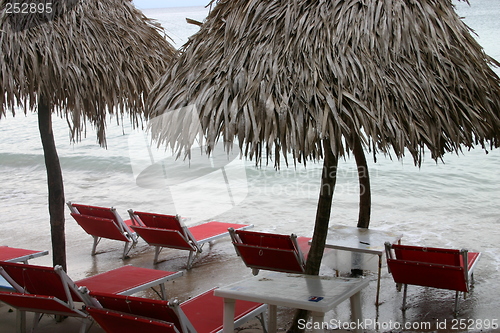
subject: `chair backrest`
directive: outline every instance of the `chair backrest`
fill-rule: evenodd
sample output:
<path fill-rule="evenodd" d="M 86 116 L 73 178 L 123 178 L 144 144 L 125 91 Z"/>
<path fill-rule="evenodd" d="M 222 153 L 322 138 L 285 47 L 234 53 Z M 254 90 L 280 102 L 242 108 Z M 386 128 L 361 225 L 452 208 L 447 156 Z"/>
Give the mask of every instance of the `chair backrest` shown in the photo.
<path fill-rule="evenodd" d="M 301 273 L 305 272 L 305 260 L 301 250 L 297 243 L 297 237 L 293 234 L 289 236 L 285 235 L 257 232 L 253 231 L 229 229 L 233 244 L 238 254 L 247 266 L 251 268 L 293 273 Z"/>
<path fill-rule="evenodd" d="M 463 265 L 463 256 L 461 256 L 460 250 L 454 249 L 450 249 L 436 248 L 413 246 L 393 244 L 392 247 L 395 253 L 397 259 L 423 262 L 437 264 L 450 265 L 455 266 L 459 266 Z"/>
<path fill-rule="evenodd" d="M 133 233 L 129 227 L 117 212 L 115 208 L 100 207 L 96 206 L 84 205 L 67 202 L 67 204 L 71 212 L 72 217 L 78 222 L 87 233 L 95 236 L 119 240 L 128 242 L 133 241 Z"/>
<path fill-rule="evenodd" d="M 148 299 L 137 297 L 111 294 L 105 293 L 91 292 L 90 296 L 97 300 L 101 306 L 107 310 L 117 311 L 119 312 L 141 317 L 145 317 L 173 324 L 180 332 L 180 321 L 176 314 L 169 305 L 167 301 Z"/>
<path fill-rule="evenodd" d="M 74 213 L 108 219 L 117 220 L 116 211 L 112 206 L 111 208 L 77 204 L 69 202 L 67 204 L 73 214 Z"/>
<path fill-rule="evenodd" d="M 259 232 L 254 231 L 240 230 L 235 230 L 235 234 L 238 236 L 242 243 L 249 245 L 286 250 L 295 250 L 295 246 L 291 239 L 295 236 L 292 234 L 291 236 L 287 235 L 276 234 Z"/>
<path fill-rule="evenodd" d="M 396 283 L 416 285 L 467 292 L 468 290 L 468 263 L 466 250 L 459 250 L 432 248 L 391 244 L 386 244 L 386 250 L 388 267 Z M 395 256 L 391 251 L 392 247 Z"/>
<path fill-rule="evenodd" d="M 131 228 L 139 234 L 149 245 L 167 247 L 193 251 L 200 250 L 197 242 L 186 227 L 180 222 L 180 218 L 178 216 L 139 212 L 130 210 L 128 211 L 133 222 Z"/>
<path fill-rule="evenodd" d="M 105 332 L 112 333 L 120 332 L 121 333 L 135 333 L 139 332 L 150 333 L 179 333 L 174 324 L 156 319 L 157 320 L 152 320 L 149 318 L 112 310 L 89 307 L 87 310 L 92 317 L 101 327 Z"/>
<path fill-rule="evenodd" d="M 117 240 L 121 241 L 130 242 L 131 240 L 118 226 L 115 220 L 106 218 L 103 218 L 86 215 L 71 213 L 71 215 L 84 230 L 90 235 L 100 237 Z"/>
<path fill-rule="evenodd" d="M 91 292 L 90 296 L 97 300 L 102 309 L 88 308 L 89 313 L 103 328 L 107 332 L 126 332 L 134 333 L 143 331 L 149 333 L 147 322 L 152 323 L 151 332 L 164 332 L 199 333 L 214 333 L 220 331 L 223 325 L 223 298 L 214 296 L 215 287 L 180 304 L 176 301 L 170 302 L 143 298 L 131 296 L 115 295 L 104 293 Z M 245 321 L 254 316 L 257 309 L 264 311 L 265 305 L 258 303 L 237 300 L 235 308 L 235 322 L 238 326 L 239 321 Z M 162 327 L 165 331 L 155 331 L 154 323 L 159 323 L 158 327 Z M 135 319 L 138 323 L 134 324 Z M 130 327 L 125 326 L 129 323 Z"/>
<path fill-rule="evenodd" d="M 59 265 L 54 268 L 49 267 L 7 262 L 0 262 L 0 272 L 9 283 L 15 288 L 17 292 L 21 292 L 38 295 L 53 296 L 63 301 L 68 302 L 74 299 L 78 301 L 83 301 L 79 295 L 78 288 L 62 269 Z"/>
<path fill-rule="evenodd" d="M 179 216 L 175 215 L 168 215 L 152 213 L 134 211 L 129 209 L 130 218 L 135 222 L 142 223 L 142 225 L 152 228 L 156 228 L 176 230 L 183 234 L 184 230 L 180 222 Z"/>
<path fill-rule="evenodd" d="M 74 308 L 67 303 L 53 296 L 40 295 L 12 292 L 6 292 L 0 291 L 0 301 L 1 301 L 9 305 L 22 311 L 26 311 L 42 313 L 49 313 L 58 315 L 82 317 L 83 318 L 87 317 L 86 313 Z"/>

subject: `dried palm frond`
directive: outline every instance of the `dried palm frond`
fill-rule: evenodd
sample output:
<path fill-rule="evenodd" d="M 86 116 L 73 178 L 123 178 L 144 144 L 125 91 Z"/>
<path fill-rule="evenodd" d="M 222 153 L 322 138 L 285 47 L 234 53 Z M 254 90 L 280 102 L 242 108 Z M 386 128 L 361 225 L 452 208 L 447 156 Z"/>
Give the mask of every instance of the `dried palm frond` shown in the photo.
<path fill-rule="evenodd" d="M 14 115 L 16 106 L 24 107 L 24 112 L 34 109 L 40 96 L 45 96 L 51 108 L 62 116 L 66 116 L 74 140 L 78 140 L 87 120 L 96 127 L 99 143 L 105 145 L 105 132 L 106 114 L 118 114 L 117 120 L 125 113 L 129 113 L 133 123 L 137 125 L 143 111 L 145 99 L 153 84 L 163 72 L 166 66 L 176 55 L 176 51 L 167 40 L 159 24 L 147 18 L 127 0 L 40 1 L 41 4 L 51 3 L 51 10 L 45 9 L 32 14 L 7 13 L 6 5 L 12 1 L 0 0 L 0 45 L 1 49 L 0 76 L 0 117 L 5 116 L 6 109 L 11 109 Z"/>
<path fill-rule="evenodd" d="M 199 30 L 183 48 L 180 56 L 156 84 L 147 101 L 147 117 L 169 116 L 175 110 L 195 109 L 209 149 L 221 138 L 229 148 L 236 139 L 244 155 L 258 159 L 265 153 L 276 155 L 275 163 L 289 154 L 297 161 L 320 158 L 323 154 L 322 139 L 327 138 L 335 155 L 340 156 L 351 150 L 354 136 L 359 136 L 364 146 L 373 147 L 374 152 L 393 153 L 399 158 L 407 151 L 412 155 L 416 164 L 420 164 L 424 149 L 429 149 L 435 159 L 446 153 L 479 144 L 497 147 L 500 143 L 500 80 L 490 66 L 499 66 L 498 62 L 487 55 L 471 35 L 471 31 L 457 15 L 451 0 L 331 0 L 219 0 Z M 186 152 L 196 136 L 189 131 L 193 124 L 184 121 L 180 127 L 177 123 L 151 122 L 152 135 L 158 142 Z"/>

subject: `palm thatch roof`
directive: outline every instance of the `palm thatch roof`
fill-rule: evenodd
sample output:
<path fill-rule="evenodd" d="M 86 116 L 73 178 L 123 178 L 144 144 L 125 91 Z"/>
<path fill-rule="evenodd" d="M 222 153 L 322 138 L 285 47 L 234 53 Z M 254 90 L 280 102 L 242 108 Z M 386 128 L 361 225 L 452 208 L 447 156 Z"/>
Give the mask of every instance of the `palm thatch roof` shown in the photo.
<path fill-rule="evenodd" d="M 43 8 L 35 14 L 7 13 L 6 5 L 12 1 L 0 0 L 0 27 L 0 117 L 5 116 L 8 109 L 15 115 L 17 105 L 26 111 L 35 109 L 39 96 L 44 96 L 53 110 L 66 117 L 71 128 L 72 138 L 78 140 L 87 120 L 96 127 L 99 143 L 105 144 L 106 113 L 119 114 L 118 119 L 125 113 L 129 113 L 135 125 L 143 112 L 145 97 L 166 66 L 176 56 L 176 51 L 166 38 L 159 24 L 147 18 L 128 0 L 51 1 L 51 9 Z"/>
<path fill-rule="evenodd" d="M 497 147 L 500 143 L 500 79 L 491 68 L 500 64 L 486 54 L 455 11 L 451 0 L 331 0 L 219 0 L 200 29 L 183 48 L 180 56 L 155 86 L 149 97 L 146 112 L 150 119 L 190 105 L 197 112 L 209 149 L 221 138 L 229 148 L 235 137 L 245 156 L 260 158 L 264 154 L 275 154 L 275 163 L 290 154 L 297 161 L 320 158 L 323 154 L 322 139 L 329 139 L 334 155 L 341 156 L 352 150 L 353 137 L 359 136 L 364 146 L 383 153 L 394 154 L 399 158 L 409 151 L 416 164 L 420 164 L 424 149 L 429 149 L 435 159 L 447 152 L 460 151 L 461 147 L 472 147 L 478 144 Z M 188 121 L 173 128 L 161 122 L 152 122 L 152 134 L 158 142 L 182 151 L 195 140 Z"/>

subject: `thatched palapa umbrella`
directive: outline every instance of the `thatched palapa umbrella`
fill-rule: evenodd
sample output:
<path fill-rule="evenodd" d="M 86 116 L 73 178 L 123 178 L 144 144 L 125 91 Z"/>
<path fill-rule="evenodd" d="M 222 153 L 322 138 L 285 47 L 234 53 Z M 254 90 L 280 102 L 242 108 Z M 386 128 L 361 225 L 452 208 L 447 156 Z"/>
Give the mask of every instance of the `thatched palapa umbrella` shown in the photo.
<path fill-rule="evenodd" d="M 37 110 L 48 178 L 49 206 L 54 265 L 59 264 L 66 268 L 64 225 L 64 193 L 61 170 L 52 133 L 51 116 L 53 112 L 67 119 L 73 140 L 78 140 L 87 123 L 92 124 L 96 129 L 99 143 L 104 146 L 106 118 L 108 114 L 115 114 L 118 121 L 124 114 L 129 114 L 133 124 L 137 124 L 142 116 L 144 103 L 147 93 L 177 52 L 167 41 L 160 26 L 147 18 L 128 0 L 96 0 L 38 1 L 36 7 L 29 7 L 26 14 L 12 10 L 11 1 L 1 0 L 0 5 L 0 41 L 1 45 L 0 80 L 0 117 L 5 115 L 9 108 L 14 116 L 19 106 L 25 112 Z"/>
<path fill-rule="evenodd" d="M 187 151 L 195 138 L 183 110 L 196 110 L 209 151 L 221 139 L 229 150 L 235 139 L 245 156 L 258 160 L 264 156 L 273 159 L 277 168 L 283 161 L 304 162 L 310 159 L 324 159 L 322 180 L 311 250 L 308 256 L 306 273 L 318 274 L 327 233 L 338 158 L 352 151 L 357 140 L 374 153 L 393 154 L 399 159 L 406 153 L 411 154 L 416 165 L 420 165 L 425 150 L 429 150 L 434 159 L 439 159 L 447 152 L 460 152 L 463 147 L 471 148 L 480 145 L 485 148 L 497 147 L 500 143 L 500 80 L 490 67 L 500 64 L 486 54 L 456 13 L 451 0 L 330 0 L 219 0 L 199 31 L 185 46 L 181 55 L 155 86 L 149 97 L 146 111 L 149 119 L 162 115 L 183 120 L 169 126 L 168 122 L 151 122 L 152 135 L 159 143 L 175 147 L 179 152 Z"/>

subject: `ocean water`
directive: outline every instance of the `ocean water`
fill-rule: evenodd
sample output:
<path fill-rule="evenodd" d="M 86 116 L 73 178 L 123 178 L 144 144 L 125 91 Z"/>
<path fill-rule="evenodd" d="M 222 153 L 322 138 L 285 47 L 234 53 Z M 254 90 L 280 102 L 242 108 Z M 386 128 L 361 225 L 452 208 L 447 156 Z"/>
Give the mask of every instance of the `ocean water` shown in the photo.
<path fill-rule="evenodd" d="M 194 148 L 192 161 L 177 160 L 162 148 L 151 147 L 147 134 L 130 126 L 126 120 L 109 119 L 107 149 L 100 148 L 95 139 L 95 132 L 89 128 L 84 139 L 76 144 L 70 143 L 66 120 L 54 117 L 54 130 L 64 178 L 66 200 L 86 204 L 115 207 L 126 218 L 128 209 L 180 215 L 187 218 L 187 225 L 209 220 L 214 220 L 255 224 L 256 230 L 305 235 L 312 234 L 320 181 L 321 162 L 287 167 L 277 171 L 271 166 L 255 167 L 255 162 L 242 159 L 236 154 L 228 157 L 221 152 L 210 159 Z M 446 246 L 481 251 L 483 256 L 476 272 L 475 310 L 491 318 L 500 306 L 500 250 L 500 150 L 485 151 L 478 148 L 457 155 L 446 155 L 443 162 L 436 163 L 428 155 L 420 168 L 415 167 L 410 157 L 400 161 L 379 155 L 376 163 L 369 157 L 369 169 L 372 187 L 372 207 L 371 228 L 404 233 L 403 243 L 430 246 Z M 9 115 L 0 121 L 0 245 L 50 250 L 50 233 L 48 216 L 46 175 L 36 115 L 19 111 L 15 117 Z M 67 213 L 67 236 L 68 268 L 74 279 L 122 264 L 118 259 L 121 245 L 113 243 L 102 243 L 105 253 L 90 259 L 91 240 Z M 500 44 L 497 37 L 500 32 L 500 0 L 471 0 L 471 6 L 457 1 L 457 9 L 469 26 L 478 34 L 477 38 L 488 54 L 500 61 Z M 353 158 L 341 161 L 330 224 L 356 225 L 358 210 L 358 188 L 356 168 Z M 146 15 L 159 20 L 178 48 L 199 28 L 185 22 L 186 17 L 202 21 L 209 9 L 201 7 L 143 10 Z M 134 256 L 152 256 L 153 250 L 141 243 Z M 37 258 L 39 264 L 50 264 L 51 258 Z"/>

